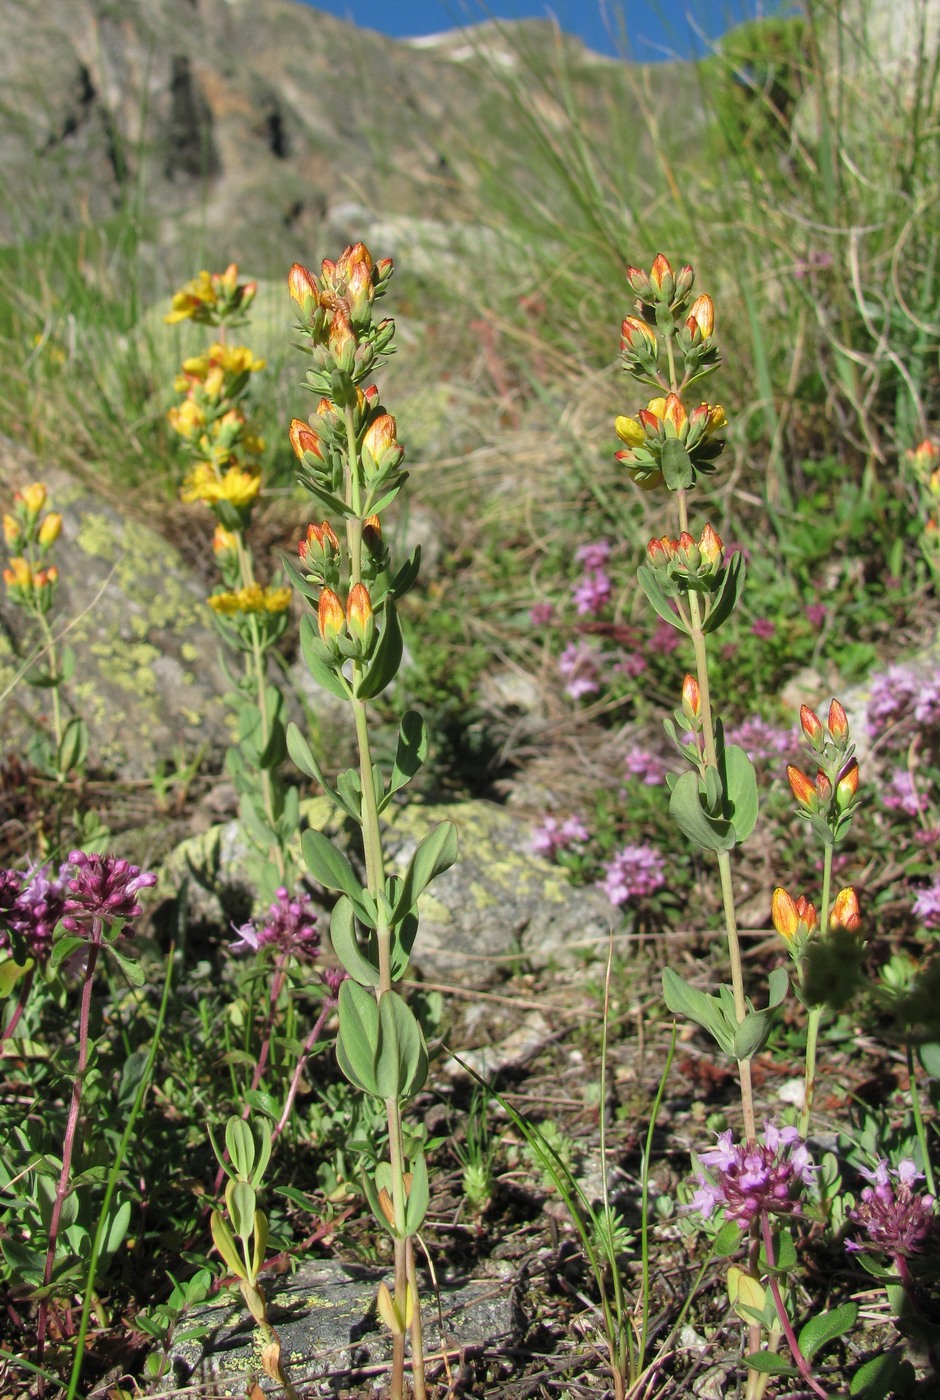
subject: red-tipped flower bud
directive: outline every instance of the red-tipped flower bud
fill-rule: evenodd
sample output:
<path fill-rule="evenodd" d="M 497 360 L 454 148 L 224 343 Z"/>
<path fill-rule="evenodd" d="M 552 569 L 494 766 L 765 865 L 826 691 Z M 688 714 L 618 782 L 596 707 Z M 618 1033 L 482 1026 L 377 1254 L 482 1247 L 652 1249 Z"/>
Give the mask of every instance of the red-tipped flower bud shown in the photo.
<path fill-rule="evenodd" d="M 672 300 L 675 290 L 675 278 L 670 264 L 664 255 L 660 252 L 655 259 L 650 271 L 649 280 L 652 287 L 662 301 L 668 302 Z"/>
<path fill-rule="evenodd" d="M 374 636 L 375 628 L 371 600 L 367 589 L 363 583 L 357 583 L 351 590 L 347 600 L 346 619 L 350 636 L 357 642 L 364 653 L 368 652 Z"/>
<path fill-rule="evenodd" d="M 841 927 L 851 932 L 855 932 L 860 924 L 860 911 L 857 895 L 853 887 L 846 887 L 839 891 L 833 904 L 829 920 L 830 929 Z"/>
<path fill-rule="evenodd" d="M 698 543 L 698 547 L 702 560 L 710 569 L 715 570 L 721 565 L 723 554 L 723 542 L 711 525 L 707 523 L 703 530 Z"/>
<path fill-rule="evenodd" d="M 701 294 L 692 304 L 686 323 L 687 329 L 693 333 L 697 330 L 700 334 L 703 340 L 708 340 L 714 333 L 714 304 L 712 298 L 706 294 Z"/>
<path fill-rule="evenodd" d="M 828 729 L 833 742 L 844 749 L 849 737 L 849 729 L 847 717 L 844 708 L 838 700 L 832 699 L 828 714 Z"/>
<path fill-rule="evenodd" d="M 801 770 L 793 765 L 788 765 L 786 769 L 787 778 L 794 797 L 800 806 L 809 811 L 815 811 L 818 806 L 818 796 L 816 786 Z"/>
<path fill-rule="evenodd" d="M 342 634 L 345 624 L 345 615 L 341 601 L 333 589 L 325 588 L 321 591 L 318 607 L 318 625 L 321 637 L 328 646 L 332 646 L 338 636 Z"/>
<path fill-rule="evenodd" d="M 676 436 L 680 437 L 688 422 L 688 415 L 678 395 L 671 392 L 666 399 L 663 417 L 664 422 L 674 428 Z"/>
<path fill-rule="evenodd" d="M 290 422 L 289 437 L 293 450 L 301 461 L 305 452 L 309 452 L 322 460 L 323 455 L 320 446 L 320 442 L 317 435 L 306 421 L 295 418 Z"/>
<path fill-rule="evenodd" d="M 800 708 L 800 722 L 803 735 L 816 752 L 820 752 L 823 741 L 823 727 L 817 715 L 808 705 L 804 704 Z"/>
<path fill-rule="evenodd" d="M 319 300 L 318 288 L 315 280 L 304 266 L 298 263 L 294 263 L 289 271 L 288 285 L 291 298 L 296 301 L 305 312 L 309 310 L 311 303 L 316 304 Z"/>
<path fill-rule="evenodd" d="M 656 352 L 658 347 L 656 334 L 652 327 L 643 319 L 633 316 L 627 316 L 622 323 L 622 332 L 621 349 L 630 350 L 643 356 Z"/>
<path fill-rule="evenodd" d="M 698 681 L 690 674 L 686 674 L 682 686 L 682 710 L 687 719 L 691 721 L 699 721 L 701 717 L 701 697 Z"/>
<path fill-rule="evenodd" d="M 806 938 L 816 930 L 818 921 L 815 906 L 802 895 L 795 901 L 785 889 L 779 887 L 773 892 L 771 909 L 772 921 L 775 929 L 788 945 Z"/>
<path fill-rule="evenodd" d="M 839 776 L 836 787 L 836 802 L 840 811 L 845 810 L 853 801 L 857 793 L 859 784 L 859 766 L 857 760 L 853 758 Z"/>

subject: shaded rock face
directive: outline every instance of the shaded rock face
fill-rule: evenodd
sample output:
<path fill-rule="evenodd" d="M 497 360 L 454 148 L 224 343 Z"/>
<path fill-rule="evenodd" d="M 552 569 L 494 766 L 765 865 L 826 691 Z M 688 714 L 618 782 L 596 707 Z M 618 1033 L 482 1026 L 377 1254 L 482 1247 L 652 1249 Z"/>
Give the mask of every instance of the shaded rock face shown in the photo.
<path fill-rule="evenodd" d="M 0 438 L 0 471 L 5 505 L 13 490 L 42 479 L 50 491 L 50 506 L 63 514 L 62 533 L 53 553 L 61 576 L 51 625 L 77 655 L 75 673 L 65 690 L 66 712 L 80 712 L 90 728 L 89 765 L 130 779 L 152 775 L 157 762 L 182 747 L 189 756 L 203 746 L 220 751 L 226 743 L 225 711 L 220 698 L 227 687 L 218 659 L 218 644 L 202 586 L 187 573 L 174 549 L 162 536 L 125 516 L 62 470 L 44 468 L 28 451 Z M 22 682 L 15 685 L 0 711 L 0 747 L 5 752 L 24 751 L 38 723 L 48 727 L 49 695 Z M 22 609 L 8 603 L 0 596 L 0 693 L 11 683 L 35 636 Z"/>

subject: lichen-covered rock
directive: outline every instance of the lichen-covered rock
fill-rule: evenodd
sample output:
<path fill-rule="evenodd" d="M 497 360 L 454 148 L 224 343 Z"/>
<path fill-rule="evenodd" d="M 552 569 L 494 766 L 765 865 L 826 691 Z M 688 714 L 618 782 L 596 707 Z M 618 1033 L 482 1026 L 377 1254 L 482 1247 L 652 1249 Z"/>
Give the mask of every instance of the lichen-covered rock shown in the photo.
<path fill-rule="evenodd" d="M 0 462 L 5 502 L 14 490 L 42 479 L 50 492 L 50 506 L 63 514 L 62 532 L 53 554 L 61 575 L 52 620 L 54 633 L 77 655 L 74 675 L 65 688 L 66 708 L 83 716 L 90 730 L 89 764 L 126 779 L 151 776 L 159 760 L 182 750 L 188 757 L 204 746 L 220 752 L 227 742 L 226 712 L 221 697 L 228 686 L 218 660 L 219 646 L 202 586 L 188 574 L 175 550 L 161 535 L 129 517 L 66 472 L 40 463 L 29 451 L 0 438 Z M 0 715 L 0 746 L 4 752 L 24 751 L 37 725 L 48 725 L 49 694 L 20 681 L 12 688 Z M 33 638 L 26 614 L 0 598 L 0 694 L 10 687 Z"/>

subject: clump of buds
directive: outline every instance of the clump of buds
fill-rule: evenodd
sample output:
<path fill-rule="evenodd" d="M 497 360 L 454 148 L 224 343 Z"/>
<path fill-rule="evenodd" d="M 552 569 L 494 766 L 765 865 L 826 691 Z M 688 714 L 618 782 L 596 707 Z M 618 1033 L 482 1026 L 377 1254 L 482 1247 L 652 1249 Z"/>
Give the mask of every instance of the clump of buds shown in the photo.
<path fill-rule="evenodd" d="M 798 814 L 808 820 L 826 844 L 835 844 L 844 836 L 858 807 L 859 767 L 850 738 L 848 721 L 843 706 L 834 698 L 830 705 L 826 727 L 808 705 L 801 706 L 800 719 L 803 738 L 814 755 L 818 765 L 815 781 L 796 765 L 787 765 L 787 778 L 798 807 Z"/>

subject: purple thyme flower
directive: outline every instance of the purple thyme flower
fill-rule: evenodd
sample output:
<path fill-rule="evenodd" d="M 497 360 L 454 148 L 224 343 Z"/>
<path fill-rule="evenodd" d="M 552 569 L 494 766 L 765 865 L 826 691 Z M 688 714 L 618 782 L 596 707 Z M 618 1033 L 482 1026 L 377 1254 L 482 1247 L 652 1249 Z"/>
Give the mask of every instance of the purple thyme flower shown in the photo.
<path fill-rule="evenodd" d="M 29 955 L 43 961 L 50 953 L 55 929 L 64 912 L 67 892 L 65 880 L 70 868 L 67 864 L 60 867 L 56 876 L 50 876 L 50 867 L 46 865 L 32 864 L 22 878 L 22 886 L 8 917 L 10 927 L 24 939 Z"/>
<path fill-rule="evenodd" d="M 887 671 L 876 675 L 872 678 L 867 715 L 867 724 L 873 738 L 888 728 L 909 716 L 919 689 L 919 679 L 916 672 L 912 667 L 904 665 L 891 665 Z"/>
<path fill-rule="evenodd" d="M 597 669 L 598 653 L 595 647 L 586 642 L 572 642 L 565 648 L 558 661 L 559 672 L 566 680 L 565 690 L 574 700 L 599 691 L 600 687 Z"/>
<path fill-rule="evenodd" d="M 880 792 L 881 799 L 886 807 L 913 817 L 926 809 L 930 805 L 926 794 L 916 791 L 909 769 L 894 769 L 887 785 L 882 786 Z"/>
<path fill-rule="evenodd" d="M 61 872 L 66 878 L 65 916 L 61 925 L 71 933 L 86 934 L 95 931 L 96 920 L 109 925 L 120 919 L 127 925 L 122 931 L 122 937 L 129 938 L 134 934 L 128 923 L 140 916 L 140 906 L 137 902 L 137 893 L 157 883 L 157 875 L 141 873 L 140 867 L 118 857 L 73 850 Z"/>
<path fill-rule="evenodd" d="M 529 615 L 531 624 L 535 627 L 541 627 L 550 624 L 554 618 L 554 605 L 550 602 L 546 601 L 542 601 L 532 605 Z"/>
<path fill-rule="evenodd" d="M 914 699 L 913 715 L 917 724 L 926 729 L 934 729 L 940 727 L 940 676 L 924 676 Z"/>
<path fill-rule="evenodd" d="M 775 1124 L 766 1122 L 762 1139 L 752 1144 L 734 1144 L 730 1129 L 718 1136 L 716 1148 L 699 1154 L 699 1162 L 706 1170 L 697 1172 L 698 1187 L 689 1206 L 708 1219 L 715 1208 L 721 1206 L 729 1219 L 747 1227 L 759 1215 L 795 1213 L 799 1211 L 799 1193 L 801 1186 L 811 1184 L 815 1169 L 806 1146 L 795 1127 L 777 1128 Z"/>
<path fill-rule="evenodd" d="M 579 547 L 575 554 L 576 560 L 581 563 L 585 571 L 602 570 L 608 559 L 611 551 L 610 543 L 604 538 Z"/>
<path fill-rule="evenodd" d="M 761 639 L 768 640 L 774 636 L 776 632 L 776 625 L 771 619 L 762 617 L 755 620 L 752 625 L 750 630 L 753 635 Z"/>
<path fill-rule="evenodd" d="M 775 762 L 781 757 L 791 755 L 797 744 L 800 731 L 792 727 L 786 729 L 775 726 L 759 716 L 751 716 L 735 727 L 729 726 L 725 731 L 726 742 L 740 745 L 754 762 Z"/>
<path fill-rule="evenodd" d="M 918 891 L 913 907 L 913 912 L 927 930 L 940 928 L 940 877 L 936 877 L 932 884 Z"/>
<path fill-rule="evenodd" d="M 532 851 L 553 861 L 561 850 L 570 849 L 573 844 L 586 842 L 589 838 L 589 832 L 580 819 L 574 816 L 570 817 L 560 824 L 554 816 L 547 816 L 535 832 L 532 839 Z"/>
<path fill-rule="evenodd" d="M 658 755 L 637 745 L 632 745 L 623 756 L 626 773 L 630 776 L 641 778 L 644 785 L 655 786 L 662 784 L 667 770 L 665 762 Z"/>
<path fill-rule="evenodd" d="M 306 894 L 301 893 L 292 897 L 284 886 L 276 891 L 275 901 L 270 905 L 267 920 L 258 928 L 258 921 L 249 921 L 235 930 L 239 938 L 230 945 L 231 951 L 240 953 L 246 951 L 257 952 L 271 945 L 283 954 L 290 954 L 300 959 L 312 959 L 318 956 L 320 936 L 316 929 L 316 917 L 312 903 Z"/>
<path fill-rule="evenodd" d="M 608 575 L 602 570 L 594 570 L 585 573 L 581 581 L 573 590 L 573 597 L 578 615 L 600 613 L 609 600 L 612 592 L 612 584 Z"/>
<path fill-rule="evenodd" d="M 636 678 L 647 669 L 648 663 L 645 657 L 639 652 L 634 652 L 627 655 L 613 665 L 614 672 L 625 675 L 631 678 Z"/>
<path fill-rule="evenodd" d="M 605 866 L 605 877 L 599 884 L 613 904 L 619 906 L 631 899 L 637 899 L 650 895 L 665 884 L 665 866 L 662 856 L 650 846 L 629 844 L 622 848 Z"/>
<path fill-rule="evenodd" d="M 320 980 L 332 999 L 337 999 L 340 987 L 349 975 L 342 967 L 325 968 L 319 973 Z"/>
<path fill-rule="evenodd" d="M 664 619 L 658 619 L 657 623 L 650 641 L 650 645 L 654 654 L 659 655 L 671 654 L 679 646 L 679 634 L 676 628 Z"/>
<path fill-rule="evenodd" d="M 859 1169 L 872 1185 L 862 1189 L 859 1206 L 847 1212 L 848 1218 L 867 1235 L 867 1242 L 847 1241 L 846 1248 L 853 1252 L 883 1252 L 896 1259 L 900 1256 L 906 1257 L 919 1251 L 928 1235 L 936 1229 L 934 1198 L 928 1194 L 917 1194 L 914 1189 L 916 1183 L 924 1178 L 911 1159 L 903 1159 L 893 1170 L 883 1158 L 878 1161 L 874 1170 Z"/>
<path fill-rule="evenodd" d="M 815 603 L 807 606 L 805 610 L 805 615 L 810 624 L 815 628 L 821 628 L 826 619 L 828 612 L 826 605 L 819 603 Z"/>

